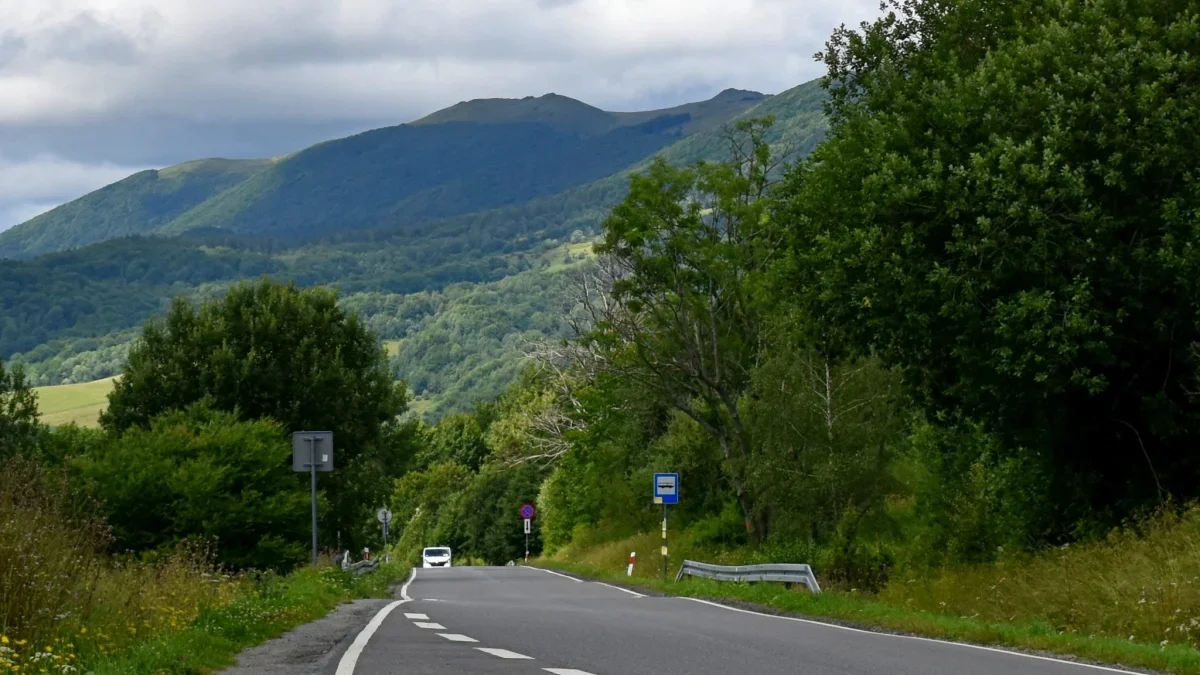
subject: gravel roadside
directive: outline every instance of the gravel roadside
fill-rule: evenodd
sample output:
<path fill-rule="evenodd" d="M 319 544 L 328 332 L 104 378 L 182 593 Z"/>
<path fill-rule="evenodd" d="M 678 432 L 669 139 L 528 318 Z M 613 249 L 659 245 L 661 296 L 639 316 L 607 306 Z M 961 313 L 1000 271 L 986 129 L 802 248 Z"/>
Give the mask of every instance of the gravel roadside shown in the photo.
<path fill-rule="evenodd" d="M 339 606 L 323 618 L 297 627 L 276 639 L 246 650 L 237 657 L 237 665 L 219 672 L 220 675 L 332 675 L 336 671 L 338 660 L 362 629 L 379 610 L 392 601 L 384 599 L 367 599 L 353 601 Z"/>

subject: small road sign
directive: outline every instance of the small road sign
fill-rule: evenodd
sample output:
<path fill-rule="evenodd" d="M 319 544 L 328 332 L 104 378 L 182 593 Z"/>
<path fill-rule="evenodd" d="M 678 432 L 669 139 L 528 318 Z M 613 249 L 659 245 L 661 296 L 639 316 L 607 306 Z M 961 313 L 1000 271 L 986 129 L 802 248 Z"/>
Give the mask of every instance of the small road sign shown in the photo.
<path fill-rule="evenodd" d="M 380 508 L 377 513 L 377 520 L 381 523 L 385 525 L 389 524 L 392 519 L 392 513 L 389 509 L 385 508 Z"/>
<path fill-rule="evenodd" d="M 524 534 L 531 534 L 531 519 L 527 518 L 524 521 Z"/>
<path fill-rule="evenodd" d="M 678 504 L 679 498 L 679 476 L 675 473 L 656 473 L 654 476 L 654 503 L 659 504 Z"/>
<path fill-rule="evenodd" d="M 533 505 L 529 504 L 525 504 L 519 508 L 519 512 L 522 518 L 529 520 L 534 518 L 536 514 L 536 510 Z"/>
<path fill-rule="evenodd" d="M 315 464 L 316 472 L 330 472 L 334 470 L 333 439 L 333 432 L 323 431 L 301 431 L 292 433 L 293 457 L 293 470 L 299 472 L 310 472 Z"/>

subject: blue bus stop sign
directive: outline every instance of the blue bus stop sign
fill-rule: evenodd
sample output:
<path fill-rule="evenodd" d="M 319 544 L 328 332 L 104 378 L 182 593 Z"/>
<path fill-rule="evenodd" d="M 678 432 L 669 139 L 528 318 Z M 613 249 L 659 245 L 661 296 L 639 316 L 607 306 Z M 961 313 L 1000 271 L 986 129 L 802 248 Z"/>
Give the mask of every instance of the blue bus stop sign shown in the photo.
<path fill-rule="evenodd" d="M 655 504 L 678 504 L 679 498 L 679 476 L 675 473 L 656 473 L 654 476 L 654 488 L 653 495 Z"/>

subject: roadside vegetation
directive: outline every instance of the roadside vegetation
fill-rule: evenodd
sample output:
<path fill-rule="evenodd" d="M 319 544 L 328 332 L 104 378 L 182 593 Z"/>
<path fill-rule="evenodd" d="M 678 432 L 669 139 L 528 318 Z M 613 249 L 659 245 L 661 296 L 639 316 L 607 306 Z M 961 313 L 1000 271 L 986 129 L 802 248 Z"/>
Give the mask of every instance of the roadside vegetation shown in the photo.
<path fill-rule="evenodd" d="M 411 453 L 411 429 L 398 421 L 405 408 L 404 385 L 393 380 L 377 336 L 338 308 L 336 294 L 322 289 L 303 290 L 266 280 L 237 286 L 217 300 L 197 305 L 180 299 L 165 317 L 148 324 L 133 346 L 122 377 L 112 385 L 100 428 L 45 425 L 39 415 L 38 396 L 19 369 L 0 368 L 0 672 L 198 673 L 224 666 L 242 649 L 321 616 L 341 602 L 358 597 L 384 597 L 408 569 L 389 564 L 360 578 L 331 566 L 333 550 L 379 549 L 372 516 Z M 309 489 L 307 479 L 292 472 L 290 430 L 332 429 L 340 443 L 341 475 L 322 477 L 322 567 L 300 567 L 309 561 Z M 318 389 L 331 399 L 318 400 Z"/>
<path fill-rule="evenodd" d="M 630 551 L 640 552 L 639 575 L 657 572 L 660 511 L 650 500 L 653 472 L 679 472 L 681 504 L 671 508 L 673 573 L 682 556 L 713 562 L 807 562 L 829 592 L 818 598 L 773 587 L 679 586 L 920 633 L 1042 649 L 1181 672 L 1196 672 L 1198 488 L 1200 308 L 1195 157 L 1200 156 L 1197 6 L 1194 0 L 1051 2 L 895 0 L 879 21 L 835 31 L 823 52 L 830 132 L 809 158 L 782 157 L 767 141 L 774 119 L 744 119 L 727 133 L 728 161 L 683 167 L 657 161 L 631 180 L 628 194 L 603 223 L 594 258 L 566 275 L 564 337 L 526 347 L 531 367 L 499 400 L 453 423 L 472 432 L 403 478 L 393 496 L 404 545 L 421 538 L 500 563 L 524 554 L 517 508 L 523 499 L 539 506 L 530 548 L 550 563 L 620 578 Z M 1088 47 L 1098 34 L 1108 42 L 1102 54 Z"/>

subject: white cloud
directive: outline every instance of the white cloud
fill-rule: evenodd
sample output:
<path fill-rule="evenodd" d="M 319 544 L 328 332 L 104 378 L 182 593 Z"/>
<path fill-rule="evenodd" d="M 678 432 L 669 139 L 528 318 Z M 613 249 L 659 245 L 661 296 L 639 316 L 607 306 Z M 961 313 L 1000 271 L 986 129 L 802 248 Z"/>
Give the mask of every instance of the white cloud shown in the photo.
<path fill-rule="evenodd" d="M 837 23 L 858 21 L 875 14 L 876 0 L 821 1 L 757 0 L 321 0 L 75 0 L 0 0 L 8 31 L 0 33 L 0 124 L 52 119 L 78 120 L 137 112 L 228 119 L 316 119 L 351 112 L 363 117 L 395 115 L 411 118 L 463 99 L 487 96 L 521 96 L 552 91 L 610 107 L 627 106 L 665 92 L 708 86 L 715 91 L 730 86 L 776 92 L 821 74 L 811 58 Z"/>

